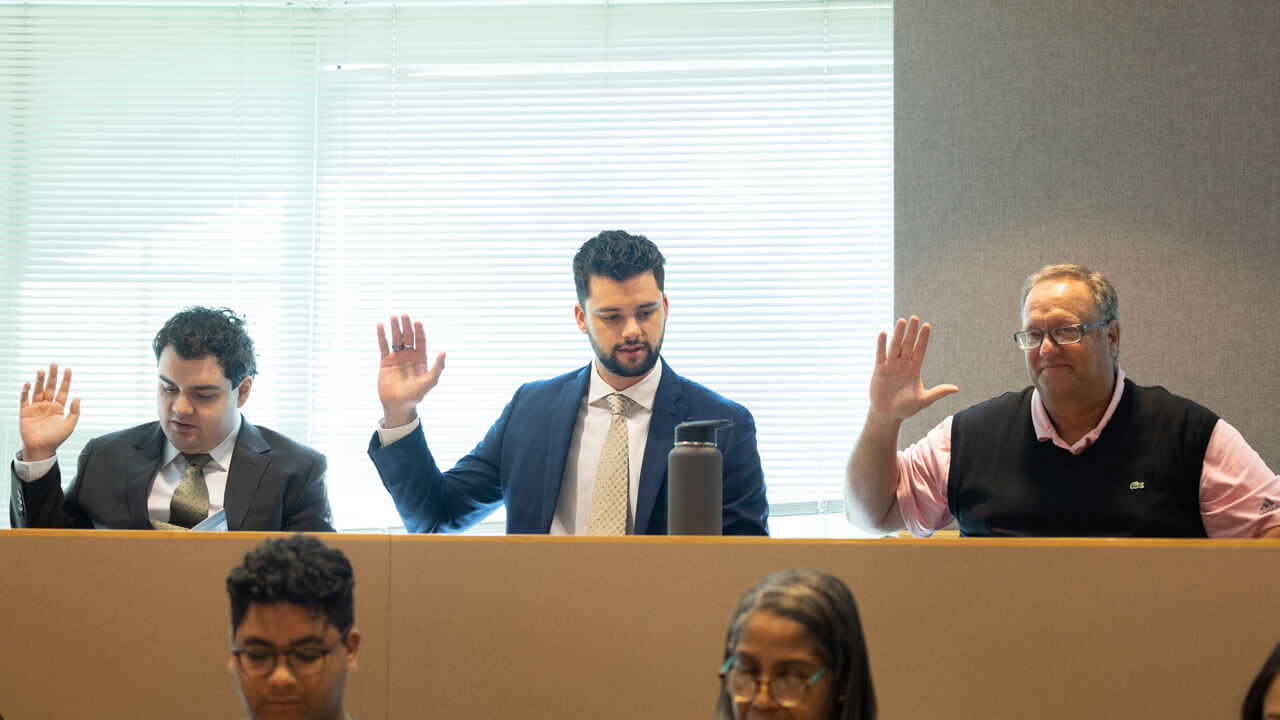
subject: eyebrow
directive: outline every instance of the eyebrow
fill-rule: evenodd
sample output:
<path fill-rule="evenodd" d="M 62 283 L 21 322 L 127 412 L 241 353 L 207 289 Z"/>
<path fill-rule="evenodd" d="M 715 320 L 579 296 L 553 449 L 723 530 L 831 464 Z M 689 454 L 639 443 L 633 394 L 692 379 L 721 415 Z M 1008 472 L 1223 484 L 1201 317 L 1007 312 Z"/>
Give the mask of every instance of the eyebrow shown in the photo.
<path fill-rule="evenodd" d="M 615 307 L 602 307 L 600 308 L 596 308 L 594 312 L 598 314 L 609 312 L 617 312 L 621 311 L 621 308 Z M 649 302 L 636 307 L 637 310 L 655 309 L 661 305 L 657 302 Z"/>
<path fill-rule="evenodd" d="M 190 388 L 194 390 L 223 390 L 224 388 L 219 385 L 202 385 Z M 159 379 L 166 384 L 177 386 L 178 383 L 160 373 Z"/>
<path fill-rule="evenodd" d="M 291 640 L 285 648 L 295 648 L 303 645 L 312 644 L 324 644 L 324 639 L 320 636 L 314 634 Z M 255 636 L 251 636 L 244 639 L 241 644 L 242 646 L 253 645 L 260 645 L 270 647 L 278 647 L 266 639 Z"/>
<path fill-rule="evenodd" d="M 822 665 L 820 660 L 816 661 L 805 658 L 787 658 L 776 661 L 772 666 L 786 670 L 814 667 L 818 667 Z M 735 661 L 740 660 L 749 661 L 757 665 L 763 666 L 759 659 L 752 654 L 741 651 L 735 651 L 734 656 Z"/>

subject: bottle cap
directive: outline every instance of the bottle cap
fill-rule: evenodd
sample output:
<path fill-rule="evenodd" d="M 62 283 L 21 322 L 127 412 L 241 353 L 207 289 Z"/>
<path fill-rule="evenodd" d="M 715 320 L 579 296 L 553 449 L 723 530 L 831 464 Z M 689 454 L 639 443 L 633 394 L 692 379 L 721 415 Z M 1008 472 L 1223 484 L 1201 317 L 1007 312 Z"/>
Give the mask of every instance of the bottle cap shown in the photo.
<path fill-rule="evenodd" d="M 732 421 L 725 419 L 718 420 L 704 420 L 683 422 L 675 427 L 675 444 L 715 444 L 718 429 L 732 426 Z"/>

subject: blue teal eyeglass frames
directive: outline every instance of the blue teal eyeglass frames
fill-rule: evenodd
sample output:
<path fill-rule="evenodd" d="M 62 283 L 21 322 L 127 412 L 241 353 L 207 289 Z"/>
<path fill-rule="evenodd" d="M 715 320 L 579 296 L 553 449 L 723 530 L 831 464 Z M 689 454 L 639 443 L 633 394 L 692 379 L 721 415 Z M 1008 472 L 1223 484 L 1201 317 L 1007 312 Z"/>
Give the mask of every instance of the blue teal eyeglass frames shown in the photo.
<path fill-rule="evenodd" d="M 732 668 L 734 657 L 729 657 L 720 669 L 719 674 L 726 690 L 734 702 L 749 702 L 756 697 L 762 684 L 767 685 L 769 694 L 775 703 L 784 708 L 793 708 L 803 704 L 810 687 L 824 675 L 828 668 L 824 666 L 807 678 L 800 675 L 783 675 L 769 679 L 767 682 L 761 681 L 758 674 L 745 672 Z"/>

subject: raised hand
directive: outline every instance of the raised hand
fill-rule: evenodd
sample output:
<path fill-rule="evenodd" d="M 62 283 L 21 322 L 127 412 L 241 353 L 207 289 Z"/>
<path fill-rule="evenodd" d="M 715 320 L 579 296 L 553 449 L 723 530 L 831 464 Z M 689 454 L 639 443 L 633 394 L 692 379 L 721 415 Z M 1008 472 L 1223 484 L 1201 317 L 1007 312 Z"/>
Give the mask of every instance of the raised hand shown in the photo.
<path fill-rule="evenodd" d="M 376 328 L 381 356 L 378 383 L 379 398 L 383 406 L 385 426 L 391 428 L 409 423 L 417 416 L 416 407 L 437 383 L 444 369 L 445 352 L 440 352 L 431 366 L 427 366 L 425 333 L 421 322 L 411 322 L 409 314 L 398 317 L 392 316 L 389 321 L 392 342 L 388 343 L 385 327 L 380 322 Z"/>
<path fill-rule="evenodd" d="M 37 372 L 35 384 L 24 383 L 20 396 L 19 427 L 22 445 L 23 462 L 34 462 L 54 457 L 58 448 L 70 435 L 78 422 L 80 414 L 80 398 L 72 400 L 69 413 L 64 416 L 72 372 L 69 368 L 65 370 L 61 386 L 57 385 L 57 364 L 50 364 L 47 378 L 44 370 Z"/>
<path fill-rule="evenodd" d="M 951 384 L 942 384 L 926 390 L 920 377 L 921 369 L 928 344 L 931 329 L 928 323 L 921 324 L 918 317 L 912 316 L 909 321 L 898 318 L 891 340 L 887 340 L 885 331 L 878 336 L 875 365 L 870 385 L 870 396 L 872 411 L 898 420 L 903 420 L 919 412 L 940 398 L 958 392 L 958 387 Z"/>

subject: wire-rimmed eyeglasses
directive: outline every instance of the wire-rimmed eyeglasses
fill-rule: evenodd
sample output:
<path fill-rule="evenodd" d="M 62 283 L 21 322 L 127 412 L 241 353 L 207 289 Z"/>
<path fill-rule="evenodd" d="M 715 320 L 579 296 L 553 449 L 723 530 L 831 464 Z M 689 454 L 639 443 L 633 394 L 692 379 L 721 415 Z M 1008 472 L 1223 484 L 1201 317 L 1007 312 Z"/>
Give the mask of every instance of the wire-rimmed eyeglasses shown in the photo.
<path fill-rule="evenodd" d="M 801 675 L 781 675 L 765 681 L 760 679 L 758 674 L 745 672 L 731 667 L 735 658 L 729 657 L 721 667 L 719 673 L 726 691 L 734 702 L 741 703 L 750 702 L 758 695 L 761 685 L 767 685 L 770 696 L 777 705 L 786 708 L 794 708 L 803 704 L 809 688 L 821 678 L 828 669 L 825 665 L 807 678 Z"/>
<path fill-rule="evenodd" d="M 1037 349 L 1042 345 L 1044 337 L 1048 335 L 1056 345 L 1067 345 L 1079 343 L 1083 338 L 1085 333 L 1091 330 L 1107 324 L 1112 319 L 1106 319 L 1086 324 L 1075 324 L 1058 327 L 1047 330 L 1026 330 L 1014 332 L 1013 337 L 1019 348 L 1023 351 Z"/>
<path fill-rule="evenodd" d="M 315 675 L 323 670 L 328 656 L 347 641 L 345 636 L 333 644 L 326 647 L 318 644 L 305 644 L 281 650 L 269 645 L 255 643 L 245 647 L 233 647 L 231 652 L 236 658 L 239 669 L 245 675 L 258 678 L 268 677 L 275 671 L 280 656 L 284 656 L 291 672 L 297 677 L 307 677 Z"/>

